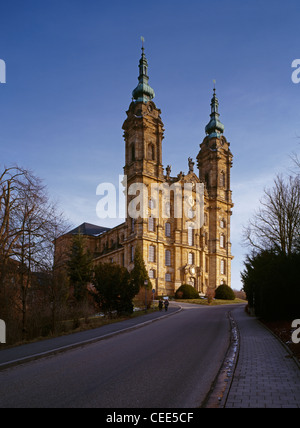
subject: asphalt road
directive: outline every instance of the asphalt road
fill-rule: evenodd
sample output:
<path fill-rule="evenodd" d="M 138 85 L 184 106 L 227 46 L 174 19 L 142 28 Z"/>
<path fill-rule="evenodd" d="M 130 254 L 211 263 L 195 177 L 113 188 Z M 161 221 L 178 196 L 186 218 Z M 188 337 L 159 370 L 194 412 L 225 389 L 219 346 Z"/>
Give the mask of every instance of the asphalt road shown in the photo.
<path fill-rule="evenodd" d="M 0 372 L 0 408 L 183 408 L 195 408 L 199 407 L 210 389 L 224 358 L 229 344 L 230 332 L 227 314 L 231 306 L 221 306 L 209 307 L 193 305 L 184 305 L 184 310 L 177 314 L 137 329 L 77 349 L 12 368 Z"/>

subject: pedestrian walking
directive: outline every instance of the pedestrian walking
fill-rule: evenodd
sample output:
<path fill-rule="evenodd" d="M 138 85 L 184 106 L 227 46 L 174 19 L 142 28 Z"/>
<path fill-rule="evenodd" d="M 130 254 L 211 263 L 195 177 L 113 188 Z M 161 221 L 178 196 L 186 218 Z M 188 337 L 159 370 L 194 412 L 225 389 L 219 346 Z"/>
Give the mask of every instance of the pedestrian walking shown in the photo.
<path fill-rule="evenodd" d="M 167 298 L 164 303 L 165 309 L 165 311 L 168 311 L 169 304 L 169 300 Z"/>
<path fill-rule="evenodd" d="M 164 303 L 162 298 L 160 298 L 159 303 L 159 310 L 162 311 L 163 307 L 163 305 Z"/>

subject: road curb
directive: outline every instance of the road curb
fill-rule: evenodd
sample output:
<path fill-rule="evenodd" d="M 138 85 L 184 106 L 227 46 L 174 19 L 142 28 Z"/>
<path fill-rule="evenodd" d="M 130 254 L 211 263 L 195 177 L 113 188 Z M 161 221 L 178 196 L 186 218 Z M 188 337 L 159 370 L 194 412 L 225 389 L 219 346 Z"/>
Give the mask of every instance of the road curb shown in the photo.
<path fill-rule="evenodd" d="M 27 363 L 69 351 L 70 350 L 86 346 L 109 338 L 133 330 L 141 328 L 147 325 L 161 320 L 172 316 L 182 311 L 184 309 L 179 305 L 179 307 L 177 311 L 167 314 L 155 319 L 146 321 L 120 330 L 90 339 L 83 341 L 78 342 L 73 344 L 51 349 L 51 350 L 40 353 L 34 354 L 30 356 L 14 360 L 4 363 L 0 364 L 0 372 L 5 370 L 11 368 Z"/>
<path fill-rule="evenodd" d="M 240 335 L 238 326 L 231 313 L 231 310 L 227 313 L 230 329 L 230 336 L 228 348 L 224 359 L 209 392 L 200 407 L 201 408 L 225 408 L 226 402 L 230 391 L 239 356 L 240 346 Z"/>

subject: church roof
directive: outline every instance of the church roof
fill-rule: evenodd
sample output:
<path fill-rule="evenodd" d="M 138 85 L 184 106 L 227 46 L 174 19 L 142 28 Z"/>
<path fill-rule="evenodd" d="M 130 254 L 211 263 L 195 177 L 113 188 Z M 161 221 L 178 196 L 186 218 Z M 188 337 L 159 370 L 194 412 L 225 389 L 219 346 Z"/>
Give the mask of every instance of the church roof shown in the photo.
<path fill-rule="evenodd" d="M 95 225 L 88 223 L 84 223 L 82 224 L 71 231 L 67 233 L 70 234 L 75 235 L 79 233 L 83 235 L 92 236 L 98 236 L 112 229 L 108 228 L 107 228 Z"/>

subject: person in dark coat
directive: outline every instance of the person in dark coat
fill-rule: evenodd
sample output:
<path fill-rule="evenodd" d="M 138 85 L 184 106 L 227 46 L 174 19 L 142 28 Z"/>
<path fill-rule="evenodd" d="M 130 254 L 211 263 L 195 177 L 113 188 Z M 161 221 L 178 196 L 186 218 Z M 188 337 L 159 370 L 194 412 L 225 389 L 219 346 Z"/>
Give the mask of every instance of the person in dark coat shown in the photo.
<path fill-rule="evenodd" d="M 159 301 L 159 310 L 161 311 L 163 309 L 163 305 L 164 303 L 162 299 L 162 297 Z"/>
<path fill-rule="evenodd" d="M 168 311 L 169 304 L 169 300 L 167 298 L 164 303 L 165 309 L 165 311 Z"/>

